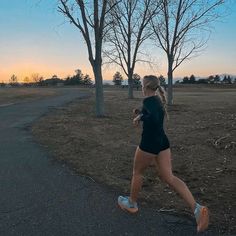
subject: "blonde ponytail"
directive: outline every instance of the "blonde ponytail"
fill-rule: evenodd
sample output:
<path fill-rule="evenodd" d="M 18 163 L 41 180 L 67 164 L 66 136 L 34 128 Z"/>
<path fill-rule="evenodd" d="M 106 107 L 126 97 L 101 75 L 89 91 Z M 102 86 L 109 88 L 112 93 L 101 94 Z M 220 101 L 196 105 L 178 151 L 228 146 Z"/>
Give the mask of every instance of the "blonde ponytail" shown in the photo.
<path fill-rule="evenodd" d="M 165 91 L 162 86 L 159 85 L 157 89 L 159 93 L 163 106 L 165 113 L 165 114 L 167 118 L 168 120 L 169 118 L 167 110 L 167 101 Z"/>

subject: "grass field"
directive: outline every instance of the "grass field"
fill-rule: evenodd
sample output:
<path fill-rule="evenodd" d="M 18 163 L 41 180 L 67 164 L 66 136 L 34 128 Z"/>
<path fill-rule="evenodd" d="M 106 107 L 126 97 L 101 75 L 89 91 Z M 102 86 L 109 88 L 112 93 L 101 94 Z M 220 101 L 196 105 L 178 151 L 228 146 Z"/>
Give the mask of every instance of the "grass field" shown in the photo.
<path fill-rule="evenodd" d="M 166 123 L 166 130 L 171 143 L 174 173 L 185 181 L 198 201 L 209 206 L 211 213 L 211 224 L 221 232 L 236 233 L 236 206 L 235 202 L 236 196 L 236 184 L 235 180 L 236 166 L 235 158 L 236 150 L 236 88 L 187 87 L 174 88 L 175 104 L 168 108 L 170 119 Z M 132 109 L 142 106 L 142 95 L 140 91 L 135 91 L 135 99 L 127 100 L 127 90 L 121 90 L 105 89 L 105 105 L 107 117 L 102 119 L 95 118 L 94 111 L 94 95 L 89 99 L 77 100 L 61 109 L 42 118 L 32 129 L 34 134 L 41 143 L 48 148 L 55 157 L 73 167 L 79 174 L 89 176 L 96 181 L 116 189 L 122 193 L 129 193 L 129 189 L 132 170 L 132 163 L 134 152 L 140 140 L 141 128 L 134 128 L 132 124 Z M 153 206 L 162 210 L 170 210 L 174 213 L 190 214 L 189 210 L 180 198 L 157 177 L 155 168 L 151 167 L 145 174 L 143 188 L 140 198 L 141 205 Z"/>
<path fill-rule="evenodd" d="M 40 98 L 47 96 L 51 96 L 56 94 L 57 92 L 58 91 L 54 89 L 36 88 L 25 88 L 19 87 L 21 88 L 0 88 L 0 106 L 3 106 L 24 101 L 27 101 Z"/>

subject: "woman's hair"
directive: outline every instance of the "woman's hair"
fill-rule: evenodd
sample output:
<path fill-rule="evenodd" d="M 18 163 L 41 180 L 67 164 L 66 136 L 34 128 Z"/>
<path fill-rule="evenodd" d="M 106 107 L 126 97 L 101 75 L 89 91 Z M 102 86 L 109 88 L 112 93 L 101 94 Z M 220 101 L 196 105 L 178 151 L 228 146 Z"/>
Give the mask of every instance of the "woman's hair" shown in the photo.
<path fill-rule="evenodd" d="M 158 91 L 159 94 L 158 94 L 161 99 L 164 109 L 165 113 L 168 119 L 167 106 L 167 101 L 165 93 L 165 91 L 160 85 L 160 81 L 156 76 L 152 75 L 146 75 L 148 76 L 144 76 L 143 80 L 143 84 L 145 88 L 155 91 Z"/>

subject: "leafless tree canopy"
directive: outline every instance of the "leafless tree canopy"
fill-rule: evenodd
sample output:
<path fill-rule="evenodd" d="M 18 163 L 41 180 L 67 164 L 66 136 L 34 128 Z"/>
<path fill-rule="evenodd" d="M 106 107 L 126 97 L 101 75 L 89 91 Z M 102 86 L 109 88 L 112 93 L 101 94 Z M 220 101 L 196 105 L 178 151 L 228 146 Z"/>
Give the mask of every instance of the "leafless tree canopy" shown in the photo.
<path fill-rule="evenodd" d="M 110 31 L 106 34 L 106 49 L 104 52 L 109 62 L 113 62 L 122 67 L 123 70 L 128 77 L 129 73 L 129 70 L 133 70 L 137 61 L 143 61 L 143 52 L 140 51 L 140 47 L 145 40 L 149 39 L 152 33 L 147 27 L 151 20 L 153 16 L 157 13 L 158 7 L 158 1 L 154 0 L 121 0 L 112 10 L 108 19 L 111 27 Z"/>
<path fill-rule="evenodd" d="M 132 87 L 132 78 L 136 62 L 145 61 L 145 51 L 140 50 L 143 43 L 154 35 L 159 47 L 166 52 L 168 60 L 168 103 L 172 104 L 172 89 L 173 71 L 185 60 L 202 48 L 206 43 L 209 30 L 212 21 L 216 20 L 219 15 L 217 12 L 219 6 L 223 4 L 225 0 L 92 0 L 59 0 L 60 4 L 58 8 L 70 21 L 74 25 L 80 30 L 87 45 L 88 50 L 89 60 L 93 68 L 95 78 L 97 101 L 102 101 L 102 74 L 101 70 L 102 62 L 102 49 L 108 61 L 119 65 L 127 76 L 129 81 L 129 97 L 133 98 Z M 104 41 L 107 43 L 105 51 L 102 46 Z M 148 28 L 150 23 L 152 29 Z"/>
<path fill-rule="evenodd" d="M 133 75 L 136 62 L 148 62 L 148 60 L 145 60 L 145 51 L 141 50 L 141 46 L 145 40 L 149 39 L 152 33 L 153 33 L 148 26 L 151 20 L 157 12 L 159 5 L 157 0 L 121 0 L 110 12 L 109 16 L 107 17 L 106 21 L 109 22 L 110 27 L 105 37 L 106 47 L 104 51 L 105 58 L 106 58 L 108 63 L 114 63 L 120 66 L 124 72 L 127 76 L 129 80 L 130 90 L 132 87 L 132 75 Z M 132 97 L 132 90 L 131 92 L 128 97 Z"/>
<path fill-rule="evenodd" d="M 173 71 L 186 59 L 190 57 L 194 53 L 203 48 L 207 40 L 209 35 L 210 23 L 215 20 L 219 17 L 218 10 L 218 6 L 224 3 L 224 0 L 161 0 L 161 5 L 160 12 L 152 22 L 153 27 L 158 44 L 167 54 L 170 59 L 173 60 L 173 64 L 172 71 Z"/>
<path fill-rule="evenodd" d="M 208 38 L 211 22 L 217 19 L 218 15 L 218 7 L 224 3 L 224 0 L 161 0 L 160 13 L 156 15 L 155 19 L 152 19 L 152 24 L 155 35 L 155 39 L 158 43 L 158 46 L 164 50 L 167 56 L 168 62 L 168 103 L 170 106 L 173 102 L 172 88 L 173 78 L 173 73 L 176 68 L 181 65 L 181 63 L 192 56 L 201 49 L 206 43 Z"/>
<path fill-rule="evenodd" d="M 111 9 L 117 3 L 109 3 L 108 7 L 108 0 L 83 1 L 85 0 L 60 0 L 60 4 L 58 7 L 59 11 L 65 15 L 69 19 L 70 23 L 74 24 L 81 32 L 83 36 L 88 48 L 89 58 L 91 63 L 95 59 L 97 51 L 97 44 L 101 43 L 105 33 L 108 26 L 105 21 L 105 18 Z"/>

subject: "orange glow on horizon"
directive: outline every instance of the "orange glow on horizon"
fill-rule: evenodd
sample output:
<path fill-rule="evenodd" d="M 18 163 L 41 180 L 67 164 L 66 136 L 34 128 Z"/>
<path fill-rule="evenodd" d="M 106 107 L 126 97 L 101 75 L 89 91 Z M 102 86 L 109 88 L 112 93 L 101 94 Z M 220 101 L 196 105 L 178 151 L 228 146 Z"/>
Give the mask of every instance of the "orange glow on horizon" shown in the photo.
<path fill-rule="evenodd" d="M 28 62 L 22 62 L 20 63 L 11 65 L 11 66 L 0 68 L 0 82 L 9 82 L 11 76 L 14 74 L 18 77 L 18 82 L 24 82 L 24 78 L 27 77 L 31 78 L 32 74 L 37 73 L 45 79 L 50 78 L 54 75 L 56 75 L 60 78 L 66 78 L 67 76 L 71 76 L 75 74 L 75 69 L 80 69 L 84 75 L 87 74 L 94 80 L 94 77 L 92 69 L 90 65 L 82 65 L 77 68 L 73 65 L 62 65 L 64 66 L 56 65 L 51 65 Z M 226 70 L 222 72 L 222 68 L 215 66 L 209 66 L 202 68 L 203 66 L 194 64 L 194 68 L 189 62 L 184 65 L 179 67 L 174 73 L 174 77 L 180 77 L 189 76 L 193 74 L 198 77 L 207 77 L 211 75 L 221 74 L 226 73 L 230 74 L 234 74 L 233 71 Z M 162 75 L 166 78 L 168 73 L 162 68 L 158 68 L 152 69 L 147 66 L 143 66 L 137 65 L 135 72 L 143 76 L 149 74 Z M 116 71 L 120 71 L 124 79 L 126 79 L 126 75 L 122 70 L 115 66 L 103 66 L 103 80 L 111 80 Z"/>
<path fill-rule="evenodd" d="M 54 75 L 56 75 L 60 78 L 66 78 L 67 76 L 71 76 L 75 74 L 75 72 L 76 68 L 69 67 L 71 66 L 66 65 L 65 68 L 57 67 L 52 67 L 49 65 L 44 65 L 29 63 L 20 63 L 22 64 L 13 65 L 9 67 L 5 67 L 5 68 L 0 70 L 0 82 L 9 82 L 10 79 L 13 74 L 17 76 L 18 80 L 18 82 L 23 82 L 26 76 L 30 79 L 32 75 L 36 73 L 43 77 L 45 79 L 50 78 Z M 77 69 L 81 69 L 83 74 L 89 74 L 92 79 L 93 77 L 92 70 L 89 68 L 85 67 L 81 67 Z"/>

